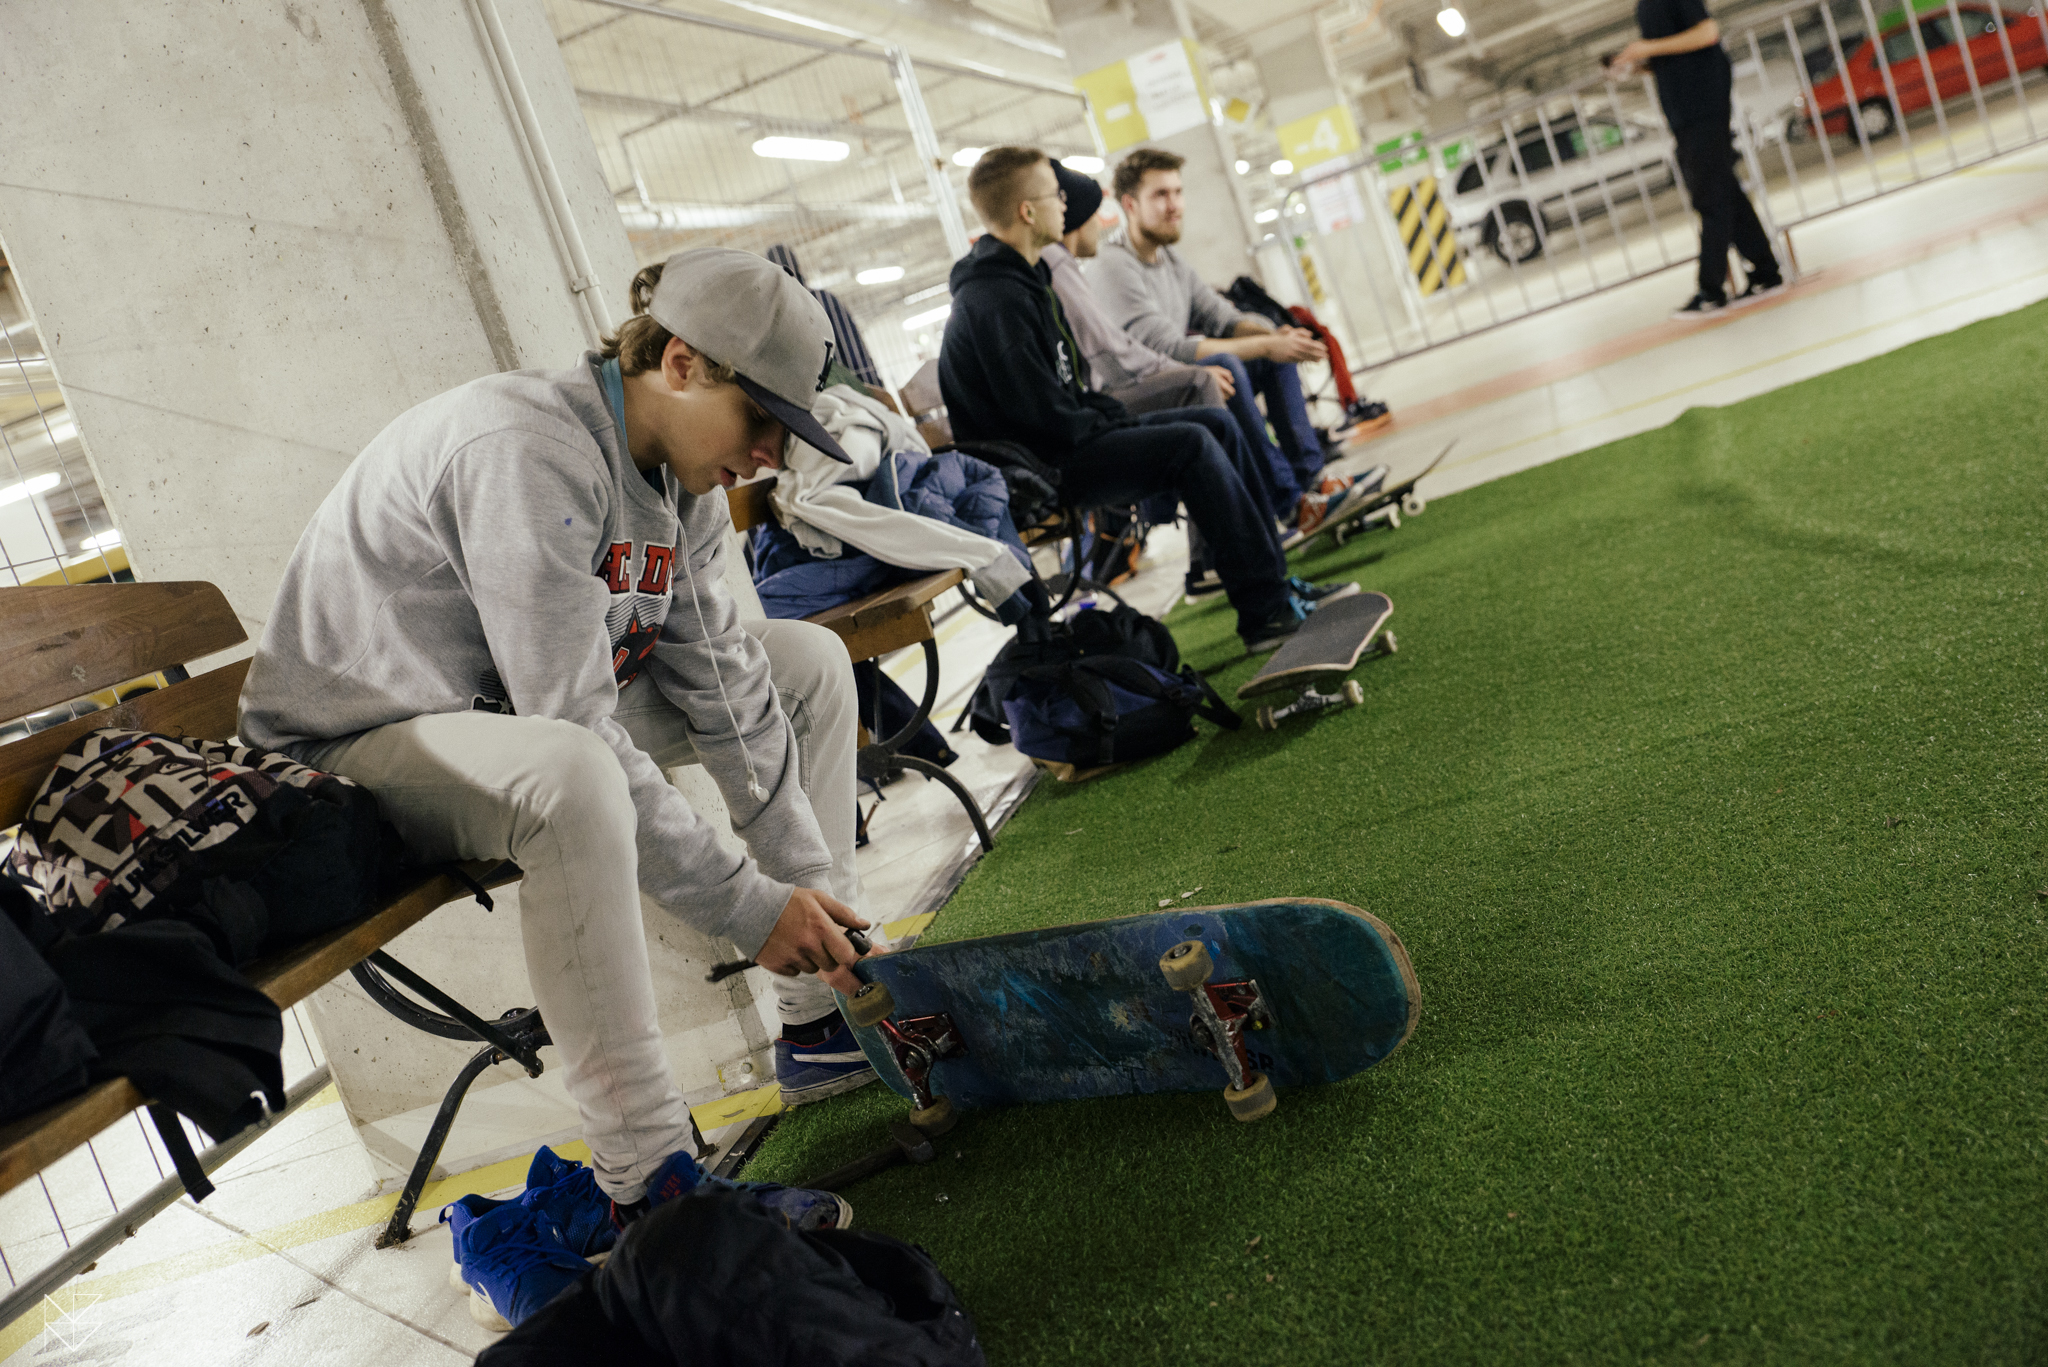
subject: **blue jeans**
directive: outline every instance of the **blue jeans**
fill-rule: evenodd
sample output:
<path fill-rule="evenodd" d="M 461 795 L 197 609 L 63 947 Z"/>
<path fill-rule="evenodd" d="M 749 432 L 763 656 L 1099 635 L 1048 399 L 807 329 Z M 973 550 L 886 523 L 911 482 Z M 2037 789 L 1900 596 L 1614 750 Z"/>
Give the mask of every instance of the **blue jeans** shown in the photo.
<path fill-rule="evenodd" d="M 1324 460 L 1322 444 L 1309 419 L 1296 364 L 1256 359 L 1244 364 L 1254 390 L 1266 400 L 1266 411 L 1279 438 L 1279 445 L 1293 471 L 1299 488 L 1305 493 L 1319 486 Z"/>
<path fill-rule="evenodd" d="M 1235 392 L 1227 402 L 1227 407 L 1247 443 L 1260 457 L 1264 470 L 1262 482 L 1276 512 L 1291 520 L 1305 486 L 1300 483 L 1288 458 L 1269 437 L 1266 418 L 1255 403 L 1253 383 L 1242 360 L 1231 353 L 1216 353 L 1201 359 L 1199 363 L 1228 371 L 1234 381 Z"/>
<path fill-rule="evenodd" d="M 1241 468 L 1250 458 L 1233 420 L 1220 409 L 1188 409 L 1144 415 L 1137 426 L 1107 432 L 1078 447 L 1060 462 L 1063 500 L 1076 507 L 1126 506 L 1169 491 L 1176 495 L 1207 542 L 1210 559 L 1237 614 L 1240 635 L 1252 636 L 1273 619 L 1287 602 L 1286 568 L 1269 507 L 1262 494 L 1247 487 Z M 1228 450 L 1218 434 L 1230 438 Z"/>

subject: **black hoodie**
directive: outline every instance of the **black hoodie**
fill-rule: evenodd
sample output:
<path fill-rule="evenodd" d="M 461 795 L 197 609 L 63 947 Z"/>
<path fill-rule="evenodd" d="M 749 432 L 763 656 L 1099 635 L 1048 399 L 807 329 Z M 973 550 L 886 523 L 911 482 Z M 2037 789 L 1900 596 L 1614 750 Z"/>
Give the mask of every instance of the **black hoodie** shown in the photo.
<path fill-rule="evenodd" d="M 954 435 L 961 440 L 1008 440 L 1018 442 L 1055 467 L 1068 466 L 1076 449 L 1102 433 L 1134 425 L 1121 403 L 1103 394 L 1088 392 L 1086 368 L 1057 299 L 1046 264 L 1028 265 L 1017 251 L 992 235 L 983 235 L 950 272 L 952 303 L 938 364 L 939 381 Z"/>

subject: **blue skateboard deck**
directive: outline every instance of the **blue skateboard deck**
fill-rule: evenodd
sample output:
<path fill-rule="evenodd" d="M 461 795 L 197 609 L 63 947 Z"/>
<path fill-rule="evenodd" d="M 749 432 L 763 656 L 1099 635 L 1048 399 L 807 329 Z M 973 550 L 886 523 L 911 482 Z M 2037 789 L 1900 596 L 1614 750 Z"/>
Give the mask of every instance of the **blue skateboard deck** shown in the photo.
<path fill-rule="evenodd" d="M 1360 909 L 1332 900 L 1286 899 L 1231 906 L 1189 908 L 910 949 L 861 960 L 853 969 L 864 982 L 885 984 L 894 1000 L 890 1023 L 943 1014 L 950 1018 L 965 1052 L 931 1065 L 930 1090 L 963 1110 L 1021 1103 L 1138 1093 L 1221 1090 L 1229 1080 L 1224 1063 L 1197 1039 L 1189 993 L 1169 987 L 1160 969 L 1160 956 L 1184 941 L 1199 940 L 1209 952 L 1212 983 L 1256 980 L 1269 1020 L 1242 1036 L 1252 1064 L 1279 1088 L 1340 1080 L 1381 1061 L 1409 1036 L 1419 1014 L 1419 990 L 1406 951 L 1391 927 Z M 914 1093 L 879 1025 L 854 1032 L 882 1080 L 906 1098 Z"/>

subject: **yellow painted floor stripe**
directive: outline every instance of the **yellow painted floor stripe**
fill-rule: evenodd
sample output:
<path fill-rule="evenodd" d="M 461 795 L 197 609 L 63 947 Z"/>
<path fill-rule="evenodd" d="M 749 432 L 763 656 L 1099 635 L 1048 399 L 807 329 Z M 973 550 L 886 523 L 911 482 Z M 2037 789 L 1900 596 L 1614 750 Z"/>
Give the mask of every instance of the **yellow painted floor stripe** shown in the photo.
<path fill-rule="evenodd" d="M 398 1201 L 396 1192 L 321 1213 L 125 1271 L 72 1281 L 51 1296 L 60 1311 L 70 1311 L 94 1302 L 138 1294 L 320 1240 L 381 1225 L 388 1220 Z M 532 1160 L 528 1154 L 427 1184 L 418 1205 L 414 1228 L 430 1226 L 437 1209 L 467 1195 L 491 1193 L 521 1185 Z M 779 1087 L 773 1083 L 691 1108 L 700 1130 L 709 1131 L 782 1110 Z M 10 1356 L 43 1331 L 45 1315 L 32 1312 L 0 1332 L 0 1360 Z M 588 1147 L 579 1141 L 555 1147 L 563 1158 L 588 1161 Z M 307 1102 L 307 1107 L 331 1104 L 336 1098 L 331 1087 Z M 928 916 L 907 918 L 893 927 L 932 919 Z"/>

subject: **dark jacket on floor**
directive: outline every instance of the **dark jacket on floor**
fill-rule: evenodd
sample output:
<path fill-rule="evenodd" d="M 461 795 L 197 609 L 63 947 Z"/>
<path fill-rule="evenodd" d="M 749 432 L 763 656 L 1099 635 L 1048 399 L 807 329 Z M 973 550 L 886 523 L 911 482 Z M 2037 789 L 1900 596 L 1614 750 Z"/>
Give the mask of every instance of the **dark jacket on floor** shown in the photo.
<path fill-rule="evenodd" d="M 939 382 L 955 437 L 961 441 L 1008 440 L 1019 442 L 1048 464 L 1064 468 L 1076 448 L 1105 432 L 1134 425 L 1121 403 L 1106 395 L 1088 392 L 1086 368 L 1053 289 L 1046 264 L 1028 265 L 1018 251 L 985 234 L 950 272 L 952 303 L 939 360 Z"/>
<path fill-rule="evenodd" d="M 631 1228 L 606 1266 L 593 1271 L 478 1357 L 478 1367 L 776 1367 L 985 1367 L 972 1323 L 924 1251 L 882 1234 L 853 1230 L 798 1233 L 748 1195 L 721 1192 L 671 1201 Z"/>

